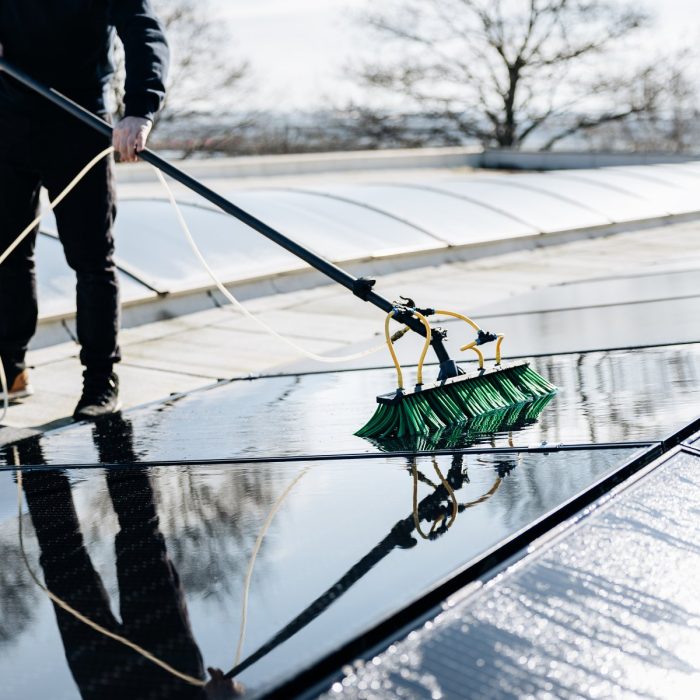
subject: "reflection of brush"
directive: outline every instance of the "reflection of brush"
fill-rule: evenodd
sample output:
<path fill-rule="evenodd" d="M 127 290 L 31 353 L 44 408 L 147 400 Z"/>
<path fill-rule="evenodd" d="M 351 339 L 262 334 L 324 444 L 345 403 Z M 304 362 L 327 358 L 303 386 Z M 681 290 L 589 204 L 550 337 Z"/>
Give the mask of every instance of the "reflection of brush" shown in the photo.
<path fill-rule="evenodd" d="M 423 310 L 427 313 L 455 316 L 467 322 L 478 331 L 477 339 L 461 349 L 475 351 L 479 358 L 480 368 L 476 373 L 464 374 L 428 385 L 423 384 L 423 366 L 432 335 L 430 326 L 424 313 L 413 308 L 404 307 L 399 310 L 404 314 L 408 311 L 418 318 L 426 329 L 426 340 L 418 366 L 416 387 L 412 391 L 404 388 L 403 375 L 389 333 L 389 322 L 398 310 L 388 315 L 385 325 L 386 340 L 398 374 L 398 388 L 394 393 L 377 396 L 378 407 L 372 418 L 356 435 L 371 438 L 401 438 L 418 435 L 426 435 L 452 427 L 466 426 L 479 419 L 494 425 L 500 424 L 511 410 L 519 407 L 518 416 L 525 407 L 540 412 L 546 403 L 537 409 L 534 404 L 553 395 L 556 388 L 524 362 L 502 367 L 500 353 L 503 336 L 484 332 L 471 319 L 452 312 Z M 483 356 L 477 346 L 497 339 L 496 367 L 485 371 L 483 364 Z M 476 432 L 492 432 L 478 428 Z"/>

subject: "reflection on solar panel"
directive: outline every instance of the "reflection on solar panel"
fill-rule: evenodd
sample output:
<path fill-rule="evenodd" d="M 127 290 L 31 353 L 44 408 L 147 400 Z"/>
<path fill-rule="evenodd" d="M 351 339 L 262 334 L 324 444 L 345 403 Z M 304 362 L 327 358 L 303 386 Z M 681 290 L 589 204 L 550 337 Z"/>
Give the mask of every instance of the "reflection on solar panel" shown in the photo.
<path fill-rule="evenodd" d="M 212 389 L 190 393 L 160 405 L 130 411 L 133 441 L 135 460 L 147 462 L 285 458 L 307 455 L 362 454 L 378 451 L 375 444 L 352 434 L 371 406 L 376 387 L 389 385 L 394 378 L 393 370 L 381 369 L 350 372 L 334 372 L 226 382 Z M 700 403 L 700 344 L 672 348 L 562 355 L 533 361 L 535 365 L 561 389 L 536 422 L 522 425 L 511 433 L 481 434 L 467 431 L 444 447 L 461 448 L 478 445 L 507 447 L 511 443 L 516 445 L 598 443 L 657 440 L 674 428 L 693 418 Z M 46 464 L 91 464 L 96 461 L 90 425 L 79 425 L 42 436 Z M 118 456 L 122 437 L 118 432 L 111 437 L 115 445 L 113 454 Z"/>
<path fill-rule="evenodd" d="M 4 449 L 5 472 L 0 472 L 0 545 L 13 576 L 0 579 L 0 597 L 5 611 L 0 672 L 10 680 L 12 697 L 21 699 L 56 693 L 53 697 L 74 698 L 88 687 L 104 688 L 110 683 L 126 696 L 137 687 L 194 697 L 186 686 L 118 645 L 104 645 L 98 634 L 59 614 L 57 627 L 50 603 L 30 585 L 18 550 L 14 471 L 21 465 L 83 465 L 83 469 L 24 469 L 28 555 L 51 589 L 95 620 L 110 620 L 115 629 L 189 674 L 202 674 L 202 663 L 230 669 L 242 615 L 248 619 L 238 676 L 253 694 L 288 680 L 335 648 L 352 642 L 491 549 L 659 444 L 669 430 L 689 420 L 697 405 L 700 346 L 680 346 L 664 349 L 550 357 L 544 364 L 562 390 L 537 423 L 503 435 L 466 435 L 463 442 L 437 454 L 381 453 L 375 445 L 352 436 L 355 416 L 385 369 L 269 378 L 223 384 L 92 425 L 81 425 L 31 438 Z M 42 666 L 32 675 L 16 672 L 35 657 L 40 629 Z M 110 601 L 120 599 L 121 619 L 111 618 Z M 253 554 L 267 520 L 271 523 L 256 559 Z M 349 397 L 341 407 L 329 399 L 340 394 Z"/>
<path fill-rule="evenodd" d="M 167 654 L 166 643 L 192 636 L 208 664 L 230 667 L 241 614 L 242 584 L 252 547 L 273 502 L 298 474 L 303 473 L 266 538 L 250 591 L 248 631 L 245 644 L 246 655 L 269 642 L 288 626 L 264 656 L 239 677 L 251 689 L 288 676 L 408 602 L 456 568 L 554 506 L 635 453 L 631 448 L 569 453 L 422 458 L 385 458 L 364 462 L 270 464 L 97 472 L 26 472 L 26 500 L 36 536 L 30 542 L 30 558 L 41 562 L 47 583 L 94 619 L 103 619 L 108 603 L 94 582 L 94 569 L 107 578 L 107 591 L 118 594 L 111 572 L 116 534 L 118 590 L 122 601 L 122 628 L 137 640 L 150 639 L 152 650 Z M 73 684 L 65 677 L 63 651 L 71 658 L 101 642 L 93 631 L 58 624 L 62 642 L 49 641 L 41 646 L 41 671 L 24 678 L 15 671 L 25 658 L 25 641 L 45 625 L 54 625 L 48 603 L 37 598 L 20 563 L 14 519 L 6 512 L 0 536 L 7 561 L 17 561 L 12 580 L 0 585 L 0 594 L 15 623 L 7 631 L 0 667 L 4 678 L 13 678 L 12 698 L 35 697 L 55 691 L 55 697 L 73 697 Z M 165 678 L 129 652 L 109 646 L 103 663 L 84 670 L 78 682 L 98 686 L 115 681 L 125 694 L 133 685 L 158 686 Z M 123 442 L 117 447 L 97 429 L 92 435 L 102 461 L 136 461 L 134 450 Z M 41 462 L 41 440 L 21 444 L 17 457 L 22 462 Z M 173 600 L 184 591 L 192 628 L 172 618 Z M 181 580 L 181 591 L 175 591 L 162 570 L 164 546 Z M 453 502 L 437 474 L 440 469 L 457 503 L 457 517 L 451 525 Z M 3 475 L 2 492 L 13 492 L 10 473 Z M 416 479 L 418 504 L 414 512 L 411 493 Z M 118 427 L 123 436 L 131 432 L 128 420 Z M 182 644 L 181 669 L 188 663 Z M 149 611 L 147 623 L 138 611 Z M 160 518 L 153 521 L 156 502 Z"/>
<path fill-rule="evenodd" d="M 570 528 L 565 537 L 540 548 L 498 579 L 450 608 L 370 663 L 346 674 L 324 698 L 364 698 L 363 688 L 381 688 L 383 697 L 496 697 L 500 698 L 543 697 L 695 697 L 700 664 L 696 653 L 700 640 L 697 624 L 688 624 L 700 617 L 699 602 L 687 585 L 700 575 L 698 506 L 700 490 L 683 488 L 687 480 L 697 483 L 700 457 L 681 453 L 663 459 L 649 477 Z M 580 646 L 585 633 L 585 649 Z"/>

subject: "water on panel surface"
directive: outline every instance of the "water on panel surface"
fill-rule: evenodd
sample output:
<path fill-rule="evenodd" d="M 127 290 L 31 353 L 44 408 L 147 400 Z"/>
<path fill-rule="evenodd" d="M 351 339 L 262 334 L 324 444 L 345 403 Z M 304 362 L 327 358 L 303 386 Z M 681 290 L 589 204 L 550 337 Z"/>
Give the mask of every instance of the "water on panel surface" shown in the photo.
<path fill-rule="evenodd" d="M 101 463 L 120 461 L 126 438 L 133 444 L 133 461 L 221 460 L 314 454 L 362 453 L 379 450 L 450 448 L 481 444 L 502 446 L 547 443 L 573 443 L 659 440 L 700 413 L 700 346 L 690 345 L 666 348 L 567 355 L 536 359 L 532 365 L 560 389 L 556 397 L 543 409 L 538 421 L 522 424 L 511 433 L 479 435 L 469 431 L 448 440 L 393 442 L 379 445 L 353 435 L 373 414 L 376 394 L 393 390 L 396 378 L 393 370 L 384 369 L 300 376 L 288 376 L 234 382 L 129 412 L 132 435 L 122 436 L 117 428 L 110 431 L 111 448 L 98 455 Z M 42 459 L 49 464 L 83 464 L 95 462 L 91 425 L 84 424 L 42 435 Z M 5 463 L 12 464 L 13 447 L 0 452 Z"/>
<path fill-rule="evenodd" d="M 641 280 L 643 291 L 620 280 L 598 280 L 551 287 L 519 296 L 505 302 L 483 307 L 478 311 L 457 307 L 487 330 L 505 334 L 506 338 L 503 348 L 504 358 L 610 350 L 618 348 L 634 348 L 700 342 L 700 325 L 697 321 L 700 311 L 700 296 L 696 295 L 697 286 L 691 278 L 693 273 L 677 272 L 668 274 L 650 275 Z M 436 322 L 448 329 L 448 349 L 458 358 L 456 348 L 474 339 L 472 331 L 462 322 L 447 319 Z M 397 346 L 402 363 L 415 363 L 421 351 L 422 341 L 416 334 L 408 334 Z M 370 355 L 351 363 L 353 368 L 375 367 L 381 360 L 381 355 Z M 290 374 L 318 370 L 318 364 L 306 359 L 289 368 Z M 374 339 L 353 349 L 368 349 L 377 343 Z M 493 347 L 486 346 L 487 358 Z"/>
<path fill-rule="evenodd" d="M 24 509 L 22 517 L 29 564 L 55 593 L 93 619 L 149 649 L 179 669 L 197 677 L 206 665 L 232 668 L 239 639 L 248 570 L 250 579 L 243 659 L 267 644 L 267 650 L 239 677 L 251 691 L 291 675 L 393 611 L 399 609 L 456 568 L 567 499 L 632 455 L 632 449 L 513 456 L 493 455 L 408 459 L 382 458 L 371 460 L 243 466 L 24 472 Z M 199 693 L 61 613 L 57 617 L 51 604 L 30 579 L 19 548 L 15 472 L 0 473 L 0 506 L 0 545 L 4 563 L 0 577 L 0 673 L 9 697 L 18 700 L 40 697 L 64 700 L 83 697 L 199 697 Z M 135 445 L 125 443 L 116 450 L 105 431 L 97 426 L 88 438 L 101 456 L 117 461 L 133 461 Z M 42 460 L 40 440 L 23 443 L 16 451 L 20 463 Z M 116 417 L 123 435 L 132 434 L 129 420 Z M 259 554 L 250 570 L 251 555 L 263 531 Z M 266 532 L 263 525 L 279 507 Z"/>
<path fill-rule="evenodd" d="M 680 453 L 602 506 L 594 509 L 555 541 L 540 547 L 494 581 L 439 615 L 368 662 L 351 667 L 324 698 L 367 698 L 366 688 L 382 688 L 375 697 L 425 699 L 438 697 L 521 698 L 697 698 L 700 685 L 700 605 L 695 584 L 700 576 L 700 522 L 697 516 L 700 506 L 700 458 Z"/>

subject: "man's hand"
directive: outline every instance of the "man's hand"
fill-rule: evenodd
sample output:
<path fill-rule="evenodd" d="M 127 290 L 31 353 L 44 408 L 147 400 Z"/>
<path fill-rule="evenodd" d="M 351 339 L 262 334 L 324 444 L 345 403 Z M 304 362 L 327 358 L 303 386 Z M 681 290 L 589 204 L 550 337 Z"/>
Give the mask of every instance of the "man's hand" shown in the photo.
<path fill-rule="evenodd" d="M 212 668 L 207 668 L 211 679 L 205 684 L 205 693 L 208 700 L 231 700 L 242 696 L 245 692 L 243 686 L 239 683 L 233 680 L 227 679 L 221 670 Z"/>
<path fill-rule="evenodd" d="M 115 151 L 120 155 L 120 162 L 137 162 L 137 153 L 143 151 L 146 147 L 148 137 L 152 128 L 152 122 L 145 118 L 129 116 L 122 119 L 117 123 L 113 130 L 113 144 Z"/>

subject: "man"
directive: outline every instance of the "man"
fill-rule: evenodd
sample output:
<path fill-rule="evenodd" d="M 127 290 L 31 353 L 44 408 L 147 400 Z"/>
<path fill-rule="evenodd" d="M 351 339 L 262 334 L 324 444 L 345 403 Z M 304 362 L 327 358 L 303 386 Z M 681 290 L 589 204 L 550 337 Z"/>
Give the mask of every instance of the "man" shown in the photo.
<path fill-rule="evenodd" d="M 125 116 L 114 128 L 113 144 L 122 162 L 137 161 L 137 153 L 145 148 L 154 117 L 163 104 L 169 53 L 163 29 L 148 0 L 0 0 L 0 50 L 8 61 L 94 112 L 106 117 L 105 94 L 113 73 L 111 51 L 115 28 L 124 45 L 126 57 Z M 83 393 L 74 412 L 75 419 L 93 419 L 119 410 L 118 379 L 112 366 L 120 361 L 118 280 L 112 257 L 114 250 L 112 231 L 116 211 L 111 158 L 102 160 L 54 212 L 67 261 L 77 275 L 77 332 L 84 369 Z M 109 145 L 109 141 L 0 72 L 0 251 L 5 250 L 38 213 L 40 186 L 44 186 L 53 200 L 89 160 Z M 0 267 L 0 354 L 7 376 L 11 400 L 31 395 L 32 391 L 24 358 L 38 319 L 34 262 L 35 230 Z"/>

